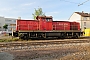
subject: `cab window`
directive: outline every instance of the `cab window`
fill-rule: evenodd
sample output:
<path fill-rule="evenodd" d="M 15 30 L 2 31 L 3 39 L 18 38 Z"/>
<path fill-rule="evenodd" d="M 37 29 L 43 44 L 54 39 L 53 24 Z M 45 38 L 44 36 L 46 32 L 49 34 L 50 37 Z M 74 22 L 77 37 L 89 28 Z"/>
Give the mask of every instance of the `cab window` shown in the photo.
<path fill-rule="evenodd" d="M 49 18 L 46 18 L 46 21 L 51 21 L 53 19 Z"/>

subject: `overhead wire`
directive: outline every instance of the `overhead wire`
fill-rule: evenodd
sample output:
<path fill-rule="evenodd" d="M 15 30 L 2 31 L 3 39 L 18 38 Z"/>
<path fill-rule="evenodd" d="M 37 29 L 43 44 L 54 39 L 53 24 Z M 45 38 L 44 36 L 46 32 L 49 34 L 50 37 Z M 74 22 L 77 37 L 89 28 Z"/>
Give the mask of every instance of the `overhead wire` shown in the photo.
<path fill-rule="evenodd" d="M 78 6 L 82 5 L 87 2 L 90 0 L 88 0 L 84 2 L 79 4 Z"/>
<path fill-rule="evenodd" d="M 78 3 L 70 1 L 64 0 L 59 0 L 62 1 L 71 3 L 78 4 L 78 6 L 80 6 L 89 1 L 90 0 L 86 0 L 86 1 L 82 3 Z"/>
<path fill-rule="evenodd" d="M 59 0 L 62 1 L 71 3 L 78 4 L 80 4 L 75 2 L 64 0 Z"/>

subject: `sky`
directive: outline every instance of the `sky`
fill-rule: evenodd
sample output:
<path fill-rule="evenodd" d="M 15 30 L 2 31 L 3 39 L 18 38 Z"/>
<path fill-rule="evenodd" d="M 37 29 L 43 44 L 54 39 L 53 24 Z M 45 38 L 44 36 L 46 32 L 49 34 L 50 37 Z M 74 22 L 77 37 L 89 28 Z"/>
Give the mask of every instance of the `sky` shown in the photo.
<path fill-rule="evenodd" d="M 76 12 L 80 12 L 84 11 L 85 12 L 89 12 L 90 14 L 90 1 L 88 0 L 89 1 L 85 0 L 0 0 L 0 16 L 6 17 L 9 18 L 16 18 L 21 17 L 23 19 L 33 19 L 32 13 L 34 13 L 35 9 L 42 8 L 42 9 L 46 16 L 52 16 L 53 18 L 53 20 L 68 20 L 73 13 Z M 82 3 L 83 3 L 83 5 L 77 6 Z M 88 2 L 85 2 L 86 1 Z"/>

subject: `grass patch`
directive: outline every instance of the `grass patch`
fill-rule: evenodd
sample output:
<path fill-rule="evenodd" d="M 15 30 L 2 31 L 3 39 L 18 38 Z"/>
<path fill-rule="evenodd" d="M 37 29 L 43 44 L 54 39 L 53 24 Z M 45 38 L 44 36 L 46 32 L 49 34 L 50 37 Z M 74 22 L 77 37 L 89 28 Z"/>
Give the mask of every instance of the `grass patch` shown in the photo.
<path fill-rule="evenodd" d="M 18 41 L 22 41 L 18 38 L 9 38 L 7 39 L 0 39 L 0 42 L 9 42 Z"/>

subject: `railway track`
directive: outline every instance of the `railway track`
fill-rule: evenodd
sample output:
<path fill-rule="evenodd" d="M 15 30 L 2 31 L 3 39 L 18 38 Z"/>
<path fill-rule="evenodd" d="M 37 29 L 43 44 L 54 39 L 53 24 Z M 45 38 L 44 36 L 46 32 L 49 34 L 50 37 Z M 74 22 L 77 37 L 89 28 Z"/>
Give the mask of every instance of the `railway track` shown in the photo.
<path fill-rule="evenodd" d="M 28 49 L 32 49 L 43 48 L 47 48 L 49 45 L 49 47 L 52 46 L 50 47 L 56 46 L 56 47 L 61 45 L 64 44 L 75 44 L 88 43 L 90 42 L 90 39 L 66 39 L 64 40 L 48 40 L 40 41 L 42 40 L 38 41 L 34 41 L 20 42 L 14 42 L 4 43 L 0 43 L 0 51 L 11 50 L 15 50 Z"/>

